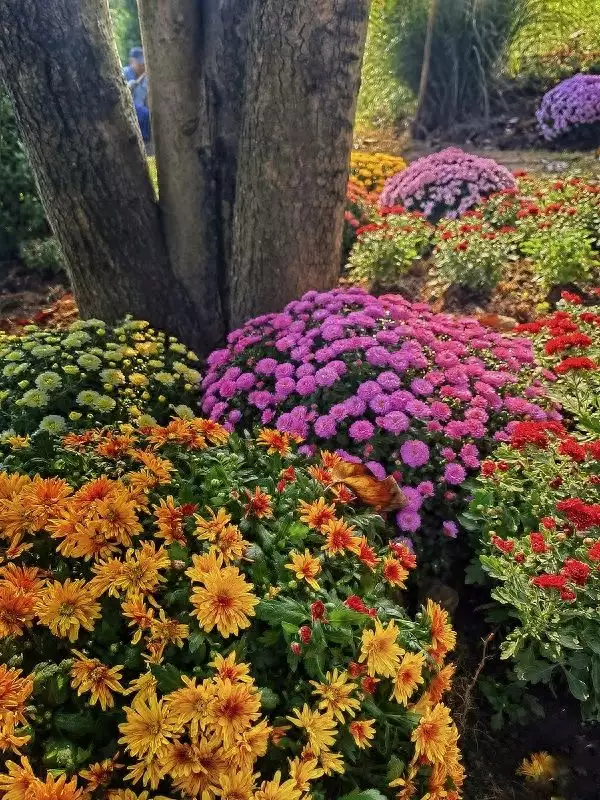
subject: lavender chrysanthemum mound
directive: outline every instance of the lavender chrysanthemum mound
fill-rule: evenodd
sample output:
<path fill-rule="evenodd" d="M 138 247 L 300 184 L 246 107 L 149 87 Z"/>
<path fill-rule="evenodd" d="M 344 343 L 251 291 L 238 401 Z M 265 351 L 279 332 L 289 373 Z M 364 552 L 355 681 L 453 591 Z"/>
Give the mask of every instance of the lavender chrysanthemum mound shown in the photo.
<path fill-rule="evenodd" d="M 516 182 L 510 171 L 493 160 L 467 153 L 457 147 L 450 147 L 439 152 L 417 159 L 405 170 L 390 177 L 386 182 L 380 197 L 380 205 L 385 206 L 402 205 L 412 211 L 419 211 L 434 222 L 445 217 L 455 218 L 477 205 L 485 198 L 495 192 L 516 187 Z"/>
<path fill-rule="evenodd" d="M 600 122 L 600 75 L 590 75 L 579 74 L 563 81 L 545 94 L 536 115 L 541 133 L 546 140 L 552 140 L 574 132 L 579 128 Z"/>
<path fill-rule="evenodd" d="M 208 371 L 203 382 L 202 412 L 231 427 L 261 424 L 302 436 L 306 453 L 318 448 L 338 451 L 345 459 L 365 461 L 376 476 L 395 474 L 410 502 L 396 517 L 401 531 L 414 533 L 422 527 L 453 537 L 457 531 L 453 518 L 464 508 L 464 482 L 498 441 L 506 438 L 505 429 L 510 420 L 547 418 L 543 403 L 536 402 L 542 390 L 536 385 L 524 390 L 518 373 L 534 360 L 531 345 L 527 340 L 509 339 L 482 327 L 477 321 L 432 313 L 425 304 L 411 304 L 398 296 L 377 299 L 359 289 L 339 290 L 324 293 L 308 292 L 301 300 L 290 303 L 281 313 L 259 316 L 228 336 L 228 347 L 214 352 L 208 359 Z"/>

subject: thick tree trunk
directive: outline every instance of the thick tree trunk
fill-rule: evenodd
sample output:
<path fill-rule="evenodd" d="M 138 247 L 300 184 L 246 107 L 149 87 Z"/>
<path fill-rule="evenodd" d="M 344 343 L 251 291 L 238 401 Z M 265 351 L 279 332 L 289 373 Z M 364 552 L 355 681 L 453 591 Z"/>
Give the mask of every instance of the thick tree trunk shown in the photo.
<path fill-rule="evenodd" d="M 231 289 L 231 321 L 235 327 L 251 315 L 276 310 L 309 289 L 326 290 L 336 284 L 339 274 L 344 202 L 355 109 L 368 16 L 369 0 L 300 0 L 291 4 L 276 0 L 260 0 L 250 24 L 243 126 L 238 155 Z"/>
<path fill-rule="evenodd" d="M 150 320 L 153 324 L 185 336 L 188 343 L 200 346 L 204 333 L 183 285 L 172 273 L 162 232 L 159 211 L 154 199 L 131 98 L 122 78 L 106 0 L 2 0 L 0 7 L 0 72 L 12 100 L 50 224 L 60 243 L 81 313 L 114 322 L 128 313 Z"/>

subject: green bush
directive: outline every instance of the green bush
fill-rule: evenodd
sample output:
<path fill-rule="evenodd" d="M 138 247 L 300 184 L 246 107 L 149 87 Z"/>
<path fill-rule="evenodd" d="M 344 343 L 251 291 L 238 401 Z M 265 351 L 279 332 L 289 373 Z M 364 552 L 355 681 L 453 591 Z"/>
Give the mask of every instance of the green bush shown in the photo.
<path fill-rule="evenodd" d="M 65 330 L 57 331 L 29 328 L 24 336 L 0 334 L 1 389 L 0 394 L 0 434 L 5 441 L 14 435 L 23 436 L 44 430 L 54 433 L 100 424 L 135 421 L 142 423 L 165 420 L 174 412 L 189 413 L 189 406 L 193 406 L 200 373 L 194 368 L 197 357 L 175 339 L 152 330 L 147 322 L 128 319 L 120 326 L 111 329 L 99 320 L 78 321 Z"/>
<path fill-rule="evenodd" d="M 445 283 L 464 287 L 477 291 L 489 292 L 494 289 L 501 277 L 503 268 L 507 262 L 517 257 L 516 239 L 512 232 L 502 233 L 481 225 L 472 225 L 461 222 L 450 221 L 440 227 L 436 237 L 438 242 L 434 251 L 435 266 L 439 275 Z"/>
<path fill-rule="evenodd" d="M 33 270 L 49 270 L 53 272 L 58 272 L 64 270 L 64 260 L 57 239 L 54 237 L 32 239 L 22 243 L 20 247 L 20 257 L 26 267 Z"/>
<path fill-rule="evenodd" d="M 18 132 L 17 126 L 9 99 L 4 93 L 0 92 L 0 259 L 9 259 L 18 256 L 19 244 L 32 238 L 48 235 L 48 230 L 43 209 L 38 197 L 34 181 Z"/>

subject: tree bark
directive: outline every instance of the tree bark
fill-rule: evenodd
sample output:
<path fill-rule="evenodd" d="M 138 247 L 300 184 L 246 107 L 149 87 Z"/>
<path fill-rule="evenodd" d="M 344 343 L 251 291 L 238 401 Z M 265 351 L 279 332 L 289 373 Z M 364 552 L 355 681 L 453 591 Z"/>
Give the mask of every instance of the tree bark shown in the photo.
<path fill-rule="evenodd" d="M 283 3 L 279 0 L 262 0 L 251 17 L 243 125 L 238 155 L 231 291 L 231 321 L 235 327 L 252 315 L 277 310 L 309 289 L 324 290 L 336 285 L 339 275 L 344 203 L 362 55 L 367 29 L 369 0 L 300 0 L 295 3 Z"/>
<path fill-rule="evenodd" d="M 10 94 L 50 225 L 58 239 L 65 258 L 81 315 L 113 322 L 130 313 L 183 337 L 196 346 L 203 340 L 199 320 L 183 286 L 171 269 L 131 99 L 122 77 L 106 0 L 2 0 L 0 7 L 0 74 Z"/>

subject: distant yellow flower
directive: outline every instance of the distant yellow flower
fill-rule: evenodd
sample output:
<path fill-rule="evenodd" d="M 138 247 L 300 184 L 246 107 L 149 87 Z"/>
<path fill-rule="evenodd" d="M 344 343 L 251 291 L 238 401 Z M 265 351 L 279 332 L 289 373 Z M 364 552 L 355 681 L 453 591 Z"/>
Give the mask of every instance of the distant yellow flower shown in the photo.
<path fill-rule="evenodd" d="M 9 446 L 14 450 L 27 449 L 30 445 L 30 435 L 22 436 L 15 435 L 7 438 L 6 441 Z"/>
<path fill-rule="evenodd" d="M 81 627 L 89 631 L 93 629 L 95 620 L 100 616 L 100 606 L 96 599 L 96 595 L 87 583 L 83 579 L 75 580 L 68 579 L 63 583 L 56 581 L 49 585 L 40 596 L 36 605 L 36 610 L 40 623 L 49 627 L 54 635 L 61 638 L 67 638 L 72 642 L 76 641 Z"/>
<path fill-rule="evenodd" d="M 555 757 L 544 751 L 532 753 L 529 757 L 524 758 L 516 773 L 524 776 L 527 780 L 538 783 L 545 784 L 549 783 L 556 778 L 558 771 L 558 764 Z"/>
<path fill-rule="evenodd" d="M 129 377 L 129 382 L 136 386 L 146 386 L 149 382 L 147 377 L 141 373 L 132 373 Z"/>
<path fill-rule="evenodd" d="M 320 698 L 318 707 L 332 714 L 341 722 L 345 722 L 344 713 L 353 718 L 356 710 L 360 708 L 360 702 L 351 696 L 357 685 L 348 681 L 348 673 L 344 671 L 338 673 L 338 668 L 326 673 L 326 683 L 322 684 L 316 681 L 309 681 L 314 688 L 312 692 Z"/>
<path fill-rule="evenodd" d="M 392 697 L 396 702 L 405 706 L 420 684 L 424 682 L 422 675 L 422 671 L 425 664 L 425 656 L 421 653 L 405 653 L 394 677 Z"/>
<path fill-rule="evenodd" d="M 433 764 L 443 761 L 448 746 L 452 740 L 451 722 L 450 712 L 444 704 L 440 703 L 423 713 L 418 725 L 411 734 L 411 739 L 415 745 L 415 754 L 417 758 L 423 756 Z"/>
<path fill-rule="evenodd" d="M 103 711 L 114 706 L 113 692 L 123 694 L 124 688 L 120 682 L 122 675 L 123 666 L 108 667 L 96 658 L 89 658 L 77 650 L 72 650 L 76 659 L 71 668 L 71 685 L 78 690 L 78 696 L 88 691 L 91 695 L 89 703 L 92 707 L 98 701 Z"/>
<path fill-rule="evenodd" d="M 126 721 L 118 726 L 122 735 L 119 740 L 134 757 L 144 758 L 155 755 L 162 748 L 183 728 L 175 719 L 169 708 L 162 700 L 158 700 L 155 696 L 151 696 L 145 701 L 135 699 L 131 707 L 124 707 Z"/>
<path fill-rule="evenodd" d="M 305 731 L 308 737 L 310 749 L 317 755 L 324 749 L 329 749 L 334 742 L 336 733 L 337 722 L 331 712 L 320 713 L 317 711 L 312 711 L 305 703 L 302 710 L 293 709 L 295 716 L 288 716 L 287 719 L 295 725 Z"/>
<path fill-rule="evenodd" d="M 375 733 L 374 724 L 375 720 L 373 719 L 368 720 L 360 719 L 352 722 L 347 728 L 353 737 L 356 744 L 360 749 L 363 749 L 371 746 Z"/>
<path fill-rule="evenodd" d="M 300 554 L 293 551 L 290 552 L 290 562 L 285 565 L 286 569 L 293 571 L 298 580 L 305 580 L 313 589 L 318 590 L 319 585 L 315 578 L 321 571 L 321 565 L 318 559 L 313 557 L 309 550 L 306 548 L 304 554 Z"/>
<path fill-rule="evenodd" d="M 379 675 L 383 677 L 392 677 L 399 667 L 400 657 L 404 654 L 404 650 L 396 643 L 397 637 L 399 632 L 393 619 L 391 620 L 385 629 L 380 621 L 375 619 L 375 630 L 365 629 L 362 634 L 361 654 L 358 659 L 360 663 L 367 662 L 367 674 L 372 677 Z"/>
<path fill-rule="evenodd" d="M 239 631 L 250 626 L 249 617 L 254 616 L 254 607 L 259 601 L 251 591 L 252 587 L 236 567 L 226 567 L 205 573 L 201 579 L 205 586 L 195 588 L 190 598 L 190 602 L 194 607 L 192 614 L 207 633 L 216 628 L 224 639 L 231 635 L 238 635 Z"/>

